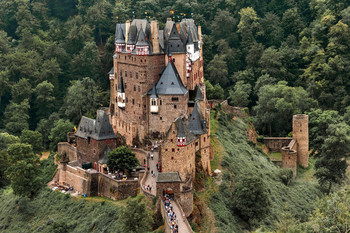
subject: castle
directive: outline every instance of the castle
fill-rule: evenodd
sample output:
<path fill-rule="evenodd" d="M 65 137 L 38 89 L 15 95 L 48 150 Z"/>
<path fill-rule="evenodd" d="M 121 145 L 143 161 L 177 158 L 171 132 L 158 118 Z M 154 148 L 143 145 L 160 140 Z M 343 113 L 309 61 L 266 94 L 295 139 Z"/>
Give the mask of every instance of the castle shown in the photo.
<path fill-rule="evenodd" d="M 203 73 L 202 38 L 200 26 L 196 26 L 192 19 L 184 19 L 180 22 L 176 23 L 168 19 L 163 30 L 159 30 L 158 22 L 139 19 L 135 19 L 122 24 L 116 24 L 115 39 L 115 49 L 113 59 L 113 68 L 109 71 L 110 89 L 110 105 L 108 109 L 98 110 L 96 119 L 82 117 L 75 134 L 68 137 L 68 142 L 58 143 L 58 154 L 65 154 L 68 159 L 62 160 L 56 178 L 56 182 L 70 186 L 74 186 L 79 192 L 118 199 L 136 195 L 135 180 L 142 187 L 144 181 L 147 177 L 147 172 L 143 172 L 143 165 L 134 170 L 133 179 L 116 181 L 111 175 L 106 164 L 108 152 L 123 144 L 129 145 L 141 164 L 145 165 L 149 163 L 147 156 L 147 142 L 155 141 L 159 142 L 157 161 L 159 166 L 159 173 L 156 179 L 156 195 L 162 196 L 166 190 L 171 189 L 173 194 L 177 197 L 187 216 L 192 212 L 193 194 L 192 184 L 198 165 L 204 172 L 211 173 L 210 162 L 210 113 L 207 102 Z M 141 148 L 134 148 L 141 144 Z"/>

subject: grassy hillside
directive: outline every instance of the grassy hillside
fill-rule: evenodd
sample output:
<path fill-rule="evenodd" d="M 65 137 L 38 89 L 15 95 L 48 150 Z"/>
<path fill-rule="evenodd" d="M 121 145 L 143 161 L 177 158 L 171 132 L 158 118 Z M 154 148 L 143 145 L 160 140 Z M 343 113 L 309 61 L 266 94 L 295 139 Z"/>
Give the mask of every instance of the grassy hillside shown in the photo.
<path fill-rule="evenodd" d="M 267 188 L 271 202 L 271 210 L 269 214 L 260 224 L 262 230 L 273 230 L 277 221 L 283 216 L 288 214 L 300 221 L 305 221 L 313 208 L 314 201 L 316 197 L 321 195 L 317 183 L 314 179 L 305 179 L 305 174 L 309 173 L 308 169 L 297 169 L 303 175 L 287 185 L 283 181 L 285 181 L 284 170 L 274 165 L 261 150 L 260 150 L 252 143 L 247 140 L 246 131 L 247 126 L 242 120 L 238 118 L 233 121 L 228 121 L 223 117 L 219 117 L 218 126 L 215 131 L 214 137 L 218 138 L 219 142 L 224 149 L 221 165 L 223 169 L 223 180 L 218 192 L 214 193 L 211 198 L 210 205 L 215 214 L 217 227 L 220 232 L 240 232 L 245 228 L 251 228 L 245 223 L 230 209 L 230 203 L 232 203 L 232 192 L 234 188 L 235 178 L 238 175 L 248 176 L 253 174 L 263 178 L 265 187 Z"/>
<path fill-rule="evenodd" d="M 41 191 L 38 196 L 31 200 L 24 198 L 16 197 L 10 189 L 3 190 L 0 196 L 0 232 L 14 232 L 18 233 L 37 232 L 58 232 L 62 233 L 67 232 L 122 232 L 121 227 L 121 223 L 117 220 L 122 208 L 113 202 L 98 201 L 94 202 L 78 198 L 73 198 L 67 195 L 57 192 L 53 192 L 46 188 Z"/>

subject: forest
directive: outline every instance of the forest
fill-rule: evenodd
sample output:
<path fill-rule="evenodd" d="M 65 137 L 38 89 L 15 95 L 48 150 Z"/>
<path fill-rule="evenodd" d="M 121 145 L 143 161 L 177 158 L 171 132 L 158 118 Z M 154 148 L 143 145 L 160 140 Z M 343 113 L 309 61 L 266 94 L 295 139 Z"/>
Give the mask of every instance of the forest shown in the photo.
<path fill-rule="evenodd" d="M 293 114 L 309 114 L 310 149 L 317 160 L 315 165 L 317 177 L 326 193 L 330 193 L 335 184 L 340 184 L 344 181 L 347 164 L 345 158 L 350 156 L 350 146 L 350 0 L 175 0 L 0 0 L 0 164 L 14 164 L 29 177 L 36 175 L 25 171 L 39 163 L 33 153 L 39 154 L 45 150 L 55 150 L 58 142 L 66 140 L 66 132 L 72 131 L 83 115 L 94 118 L 97 108 L 109 106 L 109 85 L 108 72 L 113 64 L 115 24 L 129 19 L 138 18 L 158 21 L 161 30 L 168 17 L 177 22 L 184 18 L 193 18 L 196 24 L 202 26 L 203 40 L 204 72 L 208 99 L 227 99 L 230 105 L 241 107 L 250 115 L 249 120 L 261 136 L 291 136 Z M 5 171 L 5 165 L 0 170 L 0 188 L 15 180 L 7 180 L 5 173 L 15 174 L 16 170 Z M 26 160 L 28 165 L 15 163 L 20 158 Z M 30 185 L 38 187 L 41 181 L 35 179 Z M 15 193 L 23 192 L 19 186 Z M 35 194 L 28 192 L 27 197 Z"/>

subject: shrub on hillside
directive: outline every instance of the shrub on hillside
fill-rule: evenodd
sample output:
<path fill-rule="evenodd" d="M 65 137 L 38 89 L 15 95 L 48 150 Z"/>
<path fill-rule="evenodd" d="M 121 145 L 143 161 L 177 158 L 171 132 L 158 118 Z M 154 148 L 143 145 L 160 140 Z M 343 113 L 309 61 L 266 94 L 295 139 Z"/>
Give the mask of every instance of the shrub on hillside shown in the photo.
<path fill-rule="evenodd" d="M 250 225 L 256 225 L 257 222 L 261 220 L 269 213 L 271 204 L 269 199 L 269 195 L 267 190 L 264 185 L 264 181 L 260 177 L 256 176 L 240 176 L 236 178 L 236 182 L 234 190 L 232 196 L 232 210 L 236 213 L 243 219 L 249 222 Z"/>

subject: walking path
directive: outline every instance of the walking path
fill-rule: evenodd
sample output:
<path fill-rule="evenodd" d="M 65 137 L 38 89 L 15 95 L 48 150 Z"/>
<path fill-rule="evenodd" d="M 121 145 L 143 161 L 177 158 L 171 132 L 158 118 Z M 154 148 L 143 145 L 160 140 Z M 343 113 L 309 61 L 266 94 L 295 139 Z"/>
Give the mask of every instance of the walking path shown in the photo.
<path fill-rule="evenodd" d="M 187 220 L 184 214 L 181 210 L 176 201 L 171 200 L 167 202 L 166 200 L 165 203 L 163 198 L 163 206 L 162 210 L 166 219 L 165 221 L 167 222 L 166 226 L 164 227 L 168 227 L 170 231 L 166 231 L 166 232 L 177 233 L 193 233 L 192 229 L 190 229 L 190 227 L 187 222 Z M 168 207 L 171 206 L 172 208 Z M 171 217 L 174 216 L 174 218 Z M 178 225 L 177 226 L 177 227 L 174 226 Z M 174 227 L 169 227 L 172 226 Z"/>
<path fill-rule="evenodd" d="M 151 158 L 149 158 L 149 170 L 146 168 L 145 172 L 148 172 L 147 178 L 145 181 L 145 185 L 148 186 L 148 184 L 151 188 L 151 191 L 147 191 L 150 193 L 155 196 L 156 196 L 156 181 L 158 173 L 157 166 L 156 168 L 158 161 L 159 153 L 158 151 L 154 151 L 153 154 L 153 159 Z M 151 173 L 152 171 L 155 172 L 155 176 L 154 177 Z M 151 154 L 153 153 L 151 152 L 147 152 Z"/>

